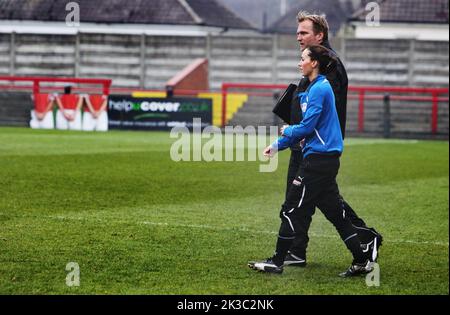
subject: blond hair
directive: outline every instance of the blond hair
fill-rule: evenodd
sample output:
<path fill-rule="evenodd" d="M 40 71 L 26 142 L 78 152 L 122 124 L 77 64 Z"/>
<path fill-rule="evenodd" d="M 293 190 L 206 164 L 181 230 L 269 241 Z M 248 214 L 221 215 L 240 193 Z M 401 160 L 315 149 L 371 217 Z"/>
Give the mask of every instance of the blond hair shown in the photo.
<path fill-rule="evenodd" d="M 312 14 L 306 11 L 300 11 L 297 16 L 298 23 L 300 23 L 307 20 L 311 21 L 313 25 L 313 31 L 316 36 L 319 33 L 323 33 L 323 41 L 327 41 L 328 39 L 329 27 L 328 23 L 324 14 L 318 15 L 320 14 Z"/>

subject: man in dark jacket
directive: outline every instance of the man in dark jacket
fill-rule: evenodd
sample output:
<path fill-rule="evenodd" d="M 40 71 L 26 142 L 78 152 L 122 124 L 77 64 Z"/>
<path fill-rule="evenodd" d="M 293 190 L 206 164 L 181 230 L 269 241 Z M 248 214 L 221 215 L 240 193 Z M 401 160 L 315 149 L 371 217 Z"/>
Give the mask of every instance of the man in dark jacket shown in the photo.
<path fill-rule="evenodd" d="M 306 12 L 300 12 L 298 15 L 298 20 L 297 39 L 302 50 L 311 45 L 322 45 L 331 50 L 328 38 L 328 24 L 324 16 L 310 14 Z M 346 71 L 340 59 L 338 58 L 337 66 L 326 76 L 332 87 L 335 96 L 336 106 L 343 138 L 345 138 L 346 117 L 347 105 L 348 80 Z M 355 212 L 343 198 L 341 198 L 344 215 L 349 219 L 356 229 L 365 251 L 371 250 L 376 261 L 378 253 L 378 249 L 382 241 L 381 235 L 372 228 L 368 228 L 363 220 L 357 216 Z M 306 250 L 309 239 L 307 233 L 303 235 L 298 234 L 290 250 L 285 259 L 284 266 L 306 266 Z M 307 78 L 302 78 L 294 95 L 291 106 L 291 125 L 295 124 L 299 124 L 302 119 L 301 115 L 300 103 L 298 99 L 298 94 L 305 91 L 308 87 L 310 83 Z M 288 170 L 286 196 L 290 186 L 293 182 L 303 158 L 300 143 L 297 147 L 291 148 L 291 156 Z M 308 228 L 312 219 L 312 215 L 305 218 Z M 314 213 L 313 208 L 310 213 Z"/>

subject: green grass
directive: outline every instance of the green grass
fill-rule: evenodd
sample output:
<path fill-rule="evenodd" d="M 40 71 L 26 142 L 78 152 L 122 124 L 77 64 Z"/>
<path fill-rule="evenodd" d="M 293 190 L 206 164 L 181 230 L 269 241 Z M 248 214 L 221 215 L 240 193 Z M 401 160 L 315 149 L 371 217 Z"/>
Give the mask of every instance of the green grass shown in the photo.
<path fill-rule="evenodd" d="M 307 268 L 286 268 L 282 276 L 255 273 L 246 266 L 248 260 L 266 258 L 273 253 L 279 222 L 278 213 L 282 202 L 289 152 L 280 153 L 278 170 L 274 173 L 259 173 L 259 162 L 171 162 L 169 151 L 174 139 L 170 139 L 169 133 L 111 132 L 104 134 L 30 130 L 17 128 L 0 128 L 0 294 L 290 294 L 449 294 L 448 249 L 449 142 L 348 139 L 339 177 L 341 193 L 367 223 L 381 231 L 385 239 L 379 258 L 381 277 L 381 287 L 367 287 L 364 278 L 341 279 L 336 275 L 347 267 L 352 258 L 332 226 L 318 210 L 311 226 Z M 66 265 L 70 262 L 78 262 L 81 270 L 81 286 L 66 287 Z"/>

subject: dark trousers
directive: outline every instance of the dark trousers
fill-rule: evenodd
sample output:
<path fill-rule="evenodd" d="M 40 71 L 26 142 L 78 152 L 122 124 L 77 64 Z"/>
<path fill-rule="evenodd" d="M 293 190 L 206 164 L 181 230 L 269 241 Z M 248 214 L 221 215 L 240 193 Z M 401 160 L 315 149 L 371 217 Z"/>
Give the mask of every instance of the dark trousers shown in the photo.
<path fill-rule="evenodd" d="M 350 205 L 340 196 L 340 197 L 346 216 L 351 222 L 356 229 L 360 240 L 363 243 L 369 243 L 377 233 L 374 229 L 367 227 L 365 222 L 360 218 L 358 216 Z M 308 215 L 304 216 L 305 233 L 297 233 L 290 250 L 295 255 L 302 258 L 306 258 L 306 250 L 309 242 L 308 231 L 316 208 L 307 210 Z M 290 188 L 300 168 L 300 166 L 303 160 L 303 155 L 301 150 L 292 150 L 289 165 L 287 178 L 286 193 L 285 198 L 287 199 Z"/>
<path fill-rule="evenodd" d="M 340 161 L 338 156 L 317 155 L 310 155 L 303 160 L 297 173 L 294 178 L 287 194 L 286 200 L 282 207 L 280 214 L 281 223 L 274 262 L 281 265 L 289 249 L 298 235 L 305 236 L 310 226 L 311 218 L 317 206 L 325 216 L 335 227 L 340 236 L 352 254 L 355 262 L 364 262 L 365 258 L 361 248 L 361 244 L 356 230 L 345 213 L 342 200 L 340 196 L 336 178 L 340 165 Z"/>

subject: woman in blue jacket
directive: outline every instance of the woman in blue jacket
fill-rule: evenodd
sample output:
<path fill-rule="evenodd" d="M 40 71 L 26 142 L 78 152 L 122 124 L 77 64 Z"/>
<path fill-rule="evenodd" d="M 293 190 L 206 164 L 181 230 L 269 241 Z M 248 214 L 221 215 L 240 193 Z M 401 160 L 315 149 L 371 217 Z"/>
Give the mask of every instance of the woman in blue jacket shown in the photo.
<path fill-rule="evenodd" d="M 334 226 L 353 256 L 353 261 L 349 269 L 339 275 L 346 277 L 370 272 L 373 268 L 369 253 L 364 253 L 356 231 L 350 220 L 346 218 L 336 179 L 340 164 L 340 157 L 343 151 L 343 141 L 338 116 L 336 111 L 334 94 L 331 86 L 324 74 L 337 64 L 333 54 L 326 48 L 322 46 L 311 46 L 304 50 L 299 66 L 304 76 L 308 77 L 311 84 L 305 92 L 299 94 L 303 119 L 299 125 L 287 126 L 281 129 L 282 136 L 273 144 L 265 149 L 264 154 L 272 157 L 276 152 L 290 147 L 301 141 L 303 150 L 304 159 L 281 210 L 280 217 L 282 221 L 279 232 L 275 253 L 273 257 L 262 261 L 249 263 L 249 267 L 256 270 L 274 273 L 282 273 L 284 259 L 294 240 L 296 233 L 305 231 L 307 227 L 305 218 L 312 215 L 311 213 L 317 206 Z"/>

